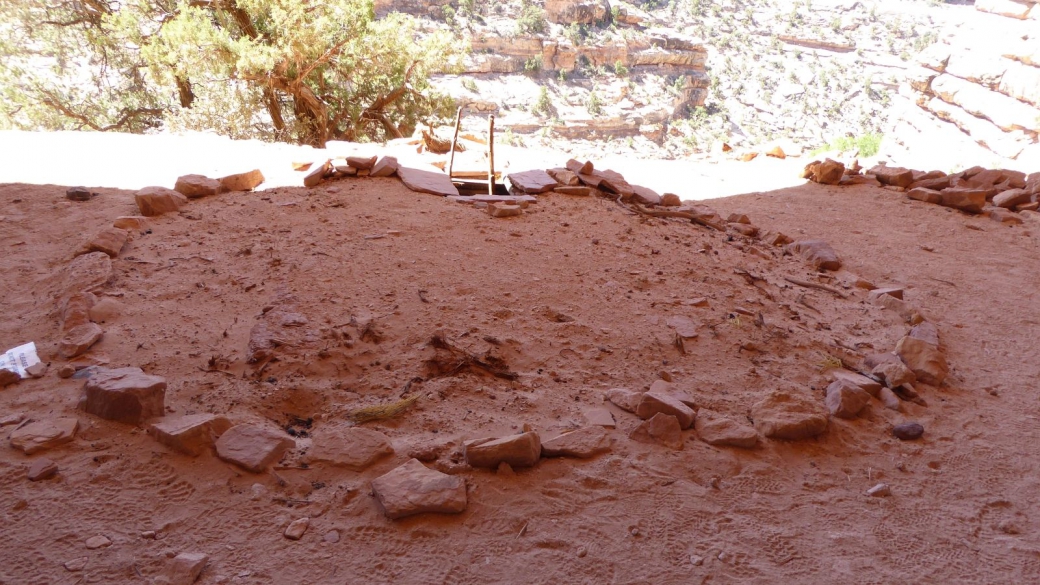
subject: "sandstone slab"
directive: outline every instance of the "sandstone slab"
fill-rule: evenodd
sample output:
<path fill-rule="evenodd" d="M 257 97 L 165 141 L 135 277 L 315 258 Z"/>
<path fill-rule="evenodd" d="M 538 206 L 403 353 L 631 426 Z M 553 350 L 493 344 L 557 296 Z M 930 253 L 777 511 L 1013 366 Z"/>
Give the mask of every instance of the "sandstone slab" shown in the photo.
<path fill-rule="evenodd" d="M 520 217 L 523 213 L 523 208 L 519 205 L 513 205 L 502 203 L 489 203 L 487 209 L 489 215 L 494 218 Z"/>
<path fill-rule="evenodd" d="M 872 369 L 871 374 L 883 380 L 885 384 L 888 388 L 895 388 L 903 385 L 916 383 L 916 375 L 901 361 L 890 361 L 879 364 Z"/>
<path fill-rule="evenodd" d="M 388 437 L 380 432 L 362 427 L 350 427 L 339 425 L 325 425 L 312 432 L 312 445 L 304 459 L 309 463 L 323 463 L 343 467 L 357 471 L 364 470 L 380 459 L 393 454 L 394 450 Z"/>
<path fill-rule="evenodd" d="M 230 422 L 226 417 L 209 414 L 197 414 L 171 417 L 164 417 L 149 426 L 148 433 L 160 443 L 171 449 L 190 456 L 198 456 L 213 447 L 217 439 L 232 426 Z"/>
<path fill-rule="evenodd" d="M 58 467 L 55 462 L 47 458 L 38 458 L 33 461 L 28 470 L 27 476 L 30 481 L 40 481 L 48 479 L 55 476 L 58 472 Z"/>
<path fill-rule="evenodd" d="M 694 424 L 696 416 L 695 411 L 675 397 L 660 391 L 652 390 L 642 395 L 636 407 L 635 414 L 644 420 L 649 419 L 659 413 L 670 415 L 676 417 L 682 429 L 688 428 Z"/>
<path fill-rule="evenodd" d="M 872 169 L 873 174 L 882 185 L 887 185 L 905 188 L 910 186 L 914 181 L 913 171 L 905 168 L 899 167 L 878 166 Z"/>
<path fill-rule="evenodd" d="M 752 405 L 751 412 L 756 429 L 768 438 L 791 440 L 799 440 L 817 436 L 825 432 L 829 421 L 826 413 L 817 402 L 802 393 L 786 390 L 778 390 Z"/>
<path fill-rule="evenodd" d="M 534 432 L 523 433 L 486 441 L 471 442 L 466 445 L 465 452 L 467 463 L 474 467 L 495 468 L 503 461 L 513 467 L 530 467 L 537 463 L 541 455 L 541 444 L 538 434 Z"/>
<path fill-rule="evenodd" d="M 629 412 L 635 413 L 639 403 L 644 393 L 624 388 L 609 389 L 605 394 L 606 399 L 620 408 Z"/>
<path fill-rule="evenodd" d="M 443 173 L 428 171 L 402 166 L 397 172 L 404 185 L 412 191 L 442 196 L 458 196 L 459 192 L 447 175 Z"/>
<path fill-rule="evenodd" d="M 76 326 L 69 330 L 61 340 L 59 344 L 59 351 L 62 356 L 66 358 L 72 358 L 83 354 L 103 336 L 103 329 L 98 325 L 92 322 L 89 322 Z"/>
<path fill-rule="evenodd" d="M 856 418 L 869 401 L 870 395 L 861 389 L 858 385 L 843 379 L 837 379 L 828 386 L 825 401 L 826 406 L 833 416 L 849 419 Z"/>
<path fill-rule="evenodd" d="M 360 170 L 372 170 L 377 163 L 378 156 L 365 157 L 355 156 L 348 156 L 346 159 L 348 165 Z"/>
<path fill-rule="evenodd" d="M 74 418 L 55 418 L 30 423 L 13 431 L 10 436 L 10 445 L 28 455 L 47 450 L 72 441 L 78 429 L 78 420 Z"/>
<path fill-rule="evenodd" d="M 926 341 L 909 336 L 906 336 L 899 341 L 896 348 L 896 353 L 899 357 L 916 376 L 918 381 L 935 386 L 940 386 L 948 374 L 948 367 L 945 356 L 939 347 Z"/>
<path fill-rule="evenodd" d="M 635 428 L 628 437 L 635 441 L 651 444 L 660 444 L 678 450 L 683 448 L 682 430 L 678 419 L 674 416 L 662 413 L 658 413 Z"/>
<path fill-rule="evenodd" d="M 882 388 L 882 384 L 868 377 L 858 373 L 843 369 L 837 368 L 829 371 L 832 380 L 844 380 L 854 384 L 864 391 L 871 395 L 876 397 Z"/>
<path fill-rule="evenodd" d="M 585 197 L 590 196 L 594 193 L 594 190 L 588 187 L 582 186 L 559 186 L 554 189 L 554 192 L 564 195 L 577 196 Z"/>
<path fill-rule="evenodd" d="M 544 193 L 553 190 L 559 183 L 545 171 L 536 169 L 517 173 L 512 173 L 506 176 L 513 187 L 525 193 L 532 194 Z"/>
<path fill-rule="evenodd" d="M 228 191 L 251 191 L 264 182 L 265 178 L 259 169 L 254 169 L 246 172 L 233 174 L 225 176 L 218 180 L 222 189 Z"/>
<path fill-rule="evenodd" d="M 698 413 L 695 424 L 695 429 L 700 439 L 711 445 L 718 446 L 729 446 L 748 449 L 754 448 L 759 443 L 759 434 L 751 425 L 739 422 L 735 419 L 702 409 Z"/>
<path fill-rule="evenodd" d="M 815 270 L 839 270 L 842 265 L 840 258 L 831 246 L 823 240 L 815 240 L 812 239 L 796 241 L 788 245 L 787 249 L 792 253 L 801 257 L 812 265 Z"/>
<path fill-rule="evenodd" d="M 939 204 L 944 206 L 958 209 L 970 213 L 980 213 L 985 205 L 987 199 L 988 191 L 968 188 L 949 188 L 943 190 L 940 194 L 942 198 Z"/>
<path fill-rule="evenodd" d="M 637 185 L 632 185 L 633 192 L 632 199 L 640 204 L 653 206 L 662 204 L 662 196 L 655 191 L 649 188 Z"/>
<path fill-rule="evenodd" d="M 142 216 L 151 217 L 161 215 L 165 213 L 179 211 L 188 201 L 187 197 L 173 190 L 155 186 L 150 186 L 137 191 L 135 195 L 135 201 Z"/>
<path fill-rule="evenodd" d="M 83 410 L 105 419 L 131 424 L 140 424 L 150 418 L 163 416 L 165 412 L 164 402 L 167 383 L 163 377 L 146 374 L 140 369 L 135 367 L 113 369 L 99 368 L 87 381 L 84 387 L 84 395 L 80 405 Z"/>
<path fill-rule="evenodd" d="M 113 227 L 101 231 L 88 241 L 84 247 L 84 253 L 97 252 L 102 252 L 112 258 L 116 258 L 126 243 L 129 235 L 127 230 Z"/>
<path fill-rule="evenodd" d="M 588 458 L 610 451 L 611 443 L 609 432 L 600 426 L 589 426 L 560 435 L 541 444 L 541 454 L 545 457 L 563 457 Z"/>
<path fill-rule="evenodd" d="M 150 229 L 150 223 L 146 217 L 140 216 L 120 216 L 115 219 L 112 227 L 129 231 L 136 231 L 139 233 L 143 233 Z"/>
<path fill-rule="evenodd" d="M 77 293 L 91 291 L 110 281 L 112 274 L 112 259 L 106 254 L 99 251 L 78 256 L 69 263 L 66 268 L 63 286 L 65 291 L 64 296 L 69 296 Z"/>
<path fill-rule="evenodd" d="M 594 408 L 585 412 L 584 416 L 586 421 L 589 425 L 593 425 L 611 429 L 615 428 L 616 423 L 612 413 L 607 408 Z"/>
<path fill-rule="evenodd" d="M 1011 209 L 1017 206 L 1031 202 L 1032 198 L 1032 194 L 1025 189 L 1010 189 L 994 196 L 992 203 L 996 206 L 1005 209 Z"/>
<path fill-rule="evenodd" d="M 907 194 L 908 198 L 932 204 L 940 204 L 942 201 L 942 196 L 940 192 L 932 189 L 921 187 L 916 187 L 909 190 Z"/>
<path fill-rule="evenodd" d="M 546 172 L 558 182 L 562 186 L 568 186 L 572 187 L 579 186 L 580 182 L 576 173 L 565 168 L 555 168 L 553 169 L 548 169 Z"/>
<path fill-rule="evenodd" d="M 461 513 L 466 509 L 467 503 L 466 485 L 463 478 L 449 475 L 427 468 L 415 458 L 372 481 L 372 489 L 378 503 L 385 515 L 392 520 L 422 513 Z"/>
<path fill-rule="evenodd" d="M 285 453 L 296 446 L 295 441 L 279 432 L 247 424 L 240 424 L 229 429 L 221 435 L 215 444 L 218 457 L 254 473 L 261 473 L 270 465 L 280 460 Z"/>
<path fill-rule="evenodd" d="M 370 177 L 390 177 L 397 174 L 400 165 L 397 159 L 391 156 L 385 156 L 379 159 L 379 160 L 371 170 Z"/>
<path fill-rule="evenodd" d="M 196 174 L 190 174 L 179 177 L 175 184 L 174 190 L 184 195 L 190 199 L 197 198 L 219 194 L 222 190 L 220 181 Z"/>
<path fill-rule="evenodd" d="M 208 563 L 209 557 L 203 553 L 191 553 L 183 552 L 175 556 L 167 567 L 162 577 L 162 581 L 155 585 L 193 585 L 199 578 Z"/>

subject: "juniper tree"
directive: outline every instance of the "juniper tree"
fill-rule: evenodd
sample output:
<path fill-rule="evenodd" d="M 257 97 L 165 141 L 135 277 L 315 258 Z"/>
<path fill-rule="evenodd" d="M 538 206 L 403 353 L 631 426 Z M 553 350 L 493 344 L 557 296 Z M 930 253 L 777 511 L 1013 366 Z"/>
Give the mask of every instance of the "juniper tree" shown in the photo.
<path fill-rule="evenodd" d="M 328 140 L 378 140 L 410 134 L 421 121 L 450 114 L 449 99 L 433 90 L 429 82 L 430 74 L 455 67 L 463 48 L 446 33 L 420 34 L 414 19 L 397 13 L 376 20 L 372 0 L 63 0 L 0 0 L 0 99 L 0 127 L 144 131 L 164 125 L 176 129 L 207 129 L 238 138 L 255 137 L 322 145 Z"/>

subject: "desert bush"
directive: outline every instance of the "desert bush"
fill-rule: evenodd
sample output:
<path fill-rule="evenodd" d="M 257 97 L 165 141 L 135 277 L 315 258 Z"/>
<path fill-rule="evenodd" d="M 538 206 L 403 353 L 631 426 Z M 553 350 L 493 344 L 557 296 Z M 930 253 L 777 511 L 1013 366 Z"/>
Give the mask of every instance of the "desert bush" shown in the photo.
<path fill-rule="evenodd" d="M 453 70 L 464 48 L 446 32 L 419 36 L 415 20 L 397 13 L 376 21 L 371 0 L 327 0 L 316 4 L 291 0 L 208 1 L 196 0 L 84 0 L 54 3 L 43 0 L 0 0 L 0 54 L 0 126 L 32 129 L 78 129 L 141 132 L 160 127 L 212 130 L 228 135 L 322 145 L 328 140 L 377 140 L 410 134 L 420 122 L 449 115 L 451 100 L 434 92 L 429 83 L 431 73 Z"/>

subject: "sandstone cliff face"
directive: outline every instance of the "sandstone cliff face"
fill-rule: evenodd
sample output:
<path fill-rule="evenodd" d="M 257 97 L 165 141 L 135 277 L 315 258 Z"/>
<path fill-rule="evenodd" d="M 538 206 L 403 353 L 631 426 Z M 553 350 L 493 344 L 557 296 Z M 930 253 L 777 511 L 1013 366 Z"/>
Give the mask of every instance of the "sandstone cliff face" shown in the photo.
<path fill-rule="evenodd" d="M 974 7 L 980 12 L 978 27 L 956 32 L 944 42 L 931 46 L 917 57 L 921 68 L 910 74 L 910 84 L 914 90 L 917 105 L 936 118 L 955 125 L 975 142 L 1003 158 L 1040 164 L 1040 145 L 1037 140 L 1040 129 L 1040 4 L 1023 0 L 978 0 Z"/>

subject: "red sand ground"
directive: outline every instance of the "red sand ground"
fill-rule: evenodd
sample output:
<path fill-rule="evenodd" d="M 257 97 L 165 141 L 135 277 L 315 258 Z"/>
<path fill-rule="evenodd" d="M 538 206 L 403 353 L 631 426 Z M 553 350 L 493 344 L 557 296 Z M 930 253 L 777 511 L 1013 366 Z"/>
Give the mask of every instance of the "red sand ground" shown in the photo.
<path fill-rule="evenodd" d="M 1009 227 L 867 186 L 841 188 L 812 185 L 710 201 L 721 213 L 744 212 L 761 228 L 827 239 L 847 263 L 830 284 L 846 289 L 849 299 L 790 285 L 782 277 L 816 278 L 805 263 L 772 250 L 760 257 L 745 243 L 678 220 L 644 220 L 605 200 L 548 195 L 520 219 L 495 220 L 469 207 L 409 192 L 394 179 L 368 179 L 196 199 L 183 212 L 154 219 L 152 233 L 134 238 L 114 263 L 116 276 L 101 292 L 121 306 L 89 356 L 114 367 L 135 366 L 168 378 L 167 409 L 178 414 L 210 412 L 275 428 L 311 416 L 316 428 L 358 407 L 396 398 L 409 379 L 425 375 L 426 343 L 438 330 L 473 353 L 493 352 L 521 377 L 514 383 L 466 372 L 413 385 L 423 398 L 394 420 L 366 424 L 390 436 L 398 453 L 363 472 L 295 465 L 308 439 L 272 473 L 253 475 L 206 454 L 193 459 L 168 451 L 140 430 L 75 411 L 83 382 L 57 378 L 59 322 L 54 303 L 62 269 L 89 235 L 136 211 L 131 192 L 107 188 L 88 204 L 66 201 L 62 185 L 0 184 L 3 318 L 0 337 L 6 348 L 33 340 L 52 367 L 46 376 L 0 390 L 0 414 L 78 417 L 82 429 L 74 442 L 45 453 L 62 468 L 57 480 L 27 481 L 28 456 L 0 447 L 0 583 L 148 583 L 179 552 L 205 552 L 211 559 L 199 583 L 691 583 L 714 582 L 767 583 L 1025 583 L 1039 581 L 1037 426 L 1036 278 L 1038 224 Z M 904 414 L 885 410 L 875 401 L 858 421 L 835 420 L 820 439 L 792 443 L 768 440 L 752 451 L 707 446 L 689 430 L 681 452 L 628 440 L 639 419 L 616 408 L 613 451 L 592 460 L 553 459 L 512 475 L 458 468 L 449 457 L 463 439 L 506 433 L 529 423 L 546 437 L 579 425 L 609 387 L 644 389 L 664 371 L 697 398 L 699 407 L 740 417 L 758 398 L 779 387 L 811 388 L 821 401 L 827 378 L 819 369 L 828 354 L 856 363 L 866 354 L 890 350 L 909 327 L 851 286 L 856 278 L 907 286 L 906 300 L 939 326 L 952 372 L 944 388 L 920 387 L 928 408 L 904 402 Z M 469 485 L 469 508 L 459 516 L 424 515 L 394 522 L 381 516 L 368 482 L 405 461 L 411 449 L 448 444 L 438 465 L 462 474 Z M 258 375 L 245 359 L 251 329 L 265 306 L 282 291 L 293 294 L 315 342 L 287 348 Z M 700 335 L 680 354 L 666 320 L 680 314 L 700 324 Z M 893 423 L 921 421 L 927 434 L 918 442 L 899 442 L 889 433 Z M 286 524 L 307 515 L 311 528 L 299 542 L 281 536 Z M 738 306 L 762 313 L 765 324 L 729 317 Z M 868 498 L 863 492 L 883 480 L 893 488 L 889 498 Z M 84 541 L 101 533 L 114 542 L 109 548 L 87 551 Z M 739 268 L 767 278 L 755 288 L 734 271 Z M 71 573 L 62 564 L 83 557 L 87 568 Z M 379 338 L 359 334 L 370 321 Z M 683 302 L 704 297 L 704 309 Z"/>

